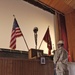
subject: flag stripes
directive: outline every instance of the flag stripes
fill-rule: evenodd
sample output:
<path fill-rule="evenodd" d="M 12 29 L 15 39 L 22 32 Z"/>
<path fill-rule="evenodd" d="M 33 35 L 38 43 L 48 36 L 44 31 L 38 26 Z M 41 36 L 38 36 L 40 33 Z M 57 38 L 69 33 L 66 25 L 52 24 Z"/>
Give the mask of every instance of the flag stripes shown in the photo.
<path fill-rule="evenodd" d="M 16 18 L 14 18 L 13 29 L 12 30 L 10 43 L 10 48 L 12 49 L 16 49 L 16 38 L 22 36 L 22 33 L 17 22 Z"/>

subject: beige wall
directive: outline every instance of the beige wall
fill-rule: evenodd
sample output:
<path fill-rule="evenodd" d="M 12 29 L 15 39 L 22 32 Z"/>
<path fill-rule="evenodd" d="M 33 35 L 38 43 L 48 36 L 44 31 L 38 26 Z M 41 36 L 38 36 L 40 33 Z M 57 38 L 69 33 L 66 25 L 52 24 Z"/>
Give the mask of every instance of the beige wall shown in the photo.
<path fill-rule="evenodd" d="M 29 47 L 30 48 L 35 48 L 35 44 L 33 30 L 34 27 L 38 27 L 39 31 L 38 32 L 38 46 L 39 46 L 48 26 L 50 26 L 50 31 L 52 42 L 53 45 L 54 43 L 54 49 L 55 47 L 55 41 L 54 26 L 54 15 L 37 7 L 35 7 L 35 6 L 28 3 L 22 0 L 0 0 L 0 48 L 9 48 L 9 45 L 11 33 L 13 22 L 13 15 L 14 13 L 16 17 L 20 27 L 23 33 Z M 20 50 L 27 50 L 26 46 L 22 37 L 21 37 L 17 39 L 17 48 L 15 49 Z M 49 53 L 48 52 L 47 48 L 46 43 L 43 42 L 42 47 L 41 45 L 41 49 L 43 49 L 45 53 Z"/>
<path fill-rule="evenodd" d="M 67 33 L 68 36 L 68 39 L 69 49 L 71 53 L 72 59 L 74 62 L 75 60 L 75 11 L 74 11 L 70 13 L 65 15 L 66 19 L 66 23 L 67 31 L 68 35 Z"/>

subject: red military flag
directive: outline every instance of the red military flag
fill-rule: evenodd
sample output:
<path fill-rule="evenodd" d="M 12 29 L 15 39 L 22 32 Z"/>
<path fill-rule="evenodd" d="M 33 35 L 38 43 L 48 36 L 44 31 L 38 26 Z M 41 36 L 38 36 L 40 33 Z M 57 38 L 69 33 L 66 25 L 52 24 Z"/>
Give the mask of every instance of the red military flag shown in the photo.
<path fill-rule="evenodd" d="M 14 19 L 13 26 L 11 35 L 10 46 L 11 49 L 16 49 L 16 38 L 24 35 L 22 33 L 21 31 L 17 21 L 15 17 Z"/>
<path fill-rule="evenodd" d="M 43 40 L 47 43 L 48 52 L 49 56 L 51 54 L 52 44 L 50 35 L 49 30 L 49 26 L 44 36 Z"/>

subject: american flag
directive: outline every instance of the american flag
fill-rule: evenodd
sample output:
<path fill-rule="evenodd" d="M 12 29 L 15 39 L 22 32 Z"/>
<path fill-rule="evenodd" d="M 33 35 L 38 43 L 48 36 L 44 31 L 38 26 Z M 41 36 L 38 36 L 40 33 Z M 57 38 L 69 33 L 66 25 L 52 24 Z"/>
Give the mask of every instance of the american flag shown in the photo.
<path fill-rule="evenodd" d="M 52 44 L 49 31 L 49 27 L 48 27 L 43 39 L 47 44 L 48 51 L 48 55 L 50 55 L 51 54 Z"/>
<path fill-rule="evenodd" d="M 16 38 L 24 35 L 22 33 L 21 31 L 17 21 L 15 17 L 14 19 L 13 26 L 11 35 L 10 46 L 11 49 L 16 49 Z"/>

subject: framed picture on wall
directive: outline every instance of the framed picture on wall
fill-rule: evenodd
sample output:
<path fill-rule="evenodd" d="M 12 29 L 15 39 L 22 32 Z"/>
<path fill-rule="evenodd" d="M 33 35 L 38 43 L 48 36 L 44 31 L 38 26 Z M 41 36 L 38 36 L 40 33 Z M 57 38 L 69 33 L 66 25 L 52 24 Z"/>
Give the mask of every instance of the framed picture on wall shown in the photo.
<path fill-rule="evenodd" d="M 46 64 L 46 62 L 45 57 L 41 57 L 40 62 L 42 64 Z"/>

